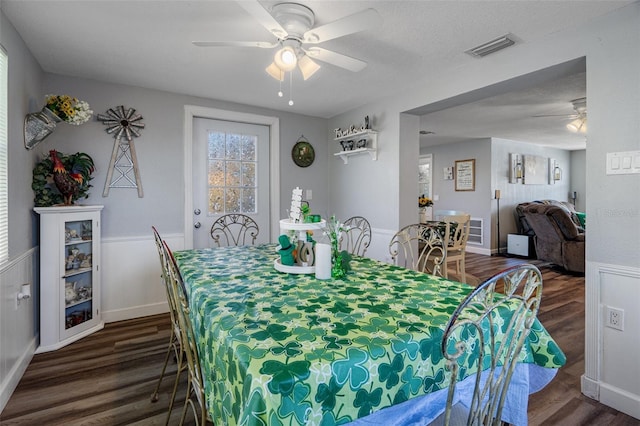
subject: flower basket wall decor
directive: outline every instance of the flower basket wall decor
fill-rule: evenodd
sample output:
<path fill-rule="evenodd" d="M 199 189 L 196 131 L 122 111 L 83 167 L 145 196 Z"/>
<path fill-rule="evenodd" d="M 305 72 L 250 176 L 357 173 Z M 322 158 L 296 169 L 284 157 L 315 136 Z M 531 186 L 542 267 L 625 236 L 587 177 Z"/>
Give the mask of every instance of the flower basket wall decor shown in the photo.
<path fill-rule="evenodd" d="M 77 153 L 68 155 L 52 150 L 47 157 L 37 163 L 33 171 L 32 189 L 35 195 L 34 201 L 36 207 L 47 207 L 57 205 L 72 205 L 78 200 L 88 198 L 91 185 L 92 174 L 95 170 L 93 159 L 86 153 Z"/>
<path fill-rule="evenodd" d="M 80 125 L 85 123 L 91 118 L 93 111 L 89 109 L 88 103 L 66 95 L 47 95 L 45 105 L 40 112 L 26 114 L 24 122 L 24 144 L 26 149 L 30 150 L 49 136 L 56 128 L 57 123 L 64 122 L 74 125 Z"/>

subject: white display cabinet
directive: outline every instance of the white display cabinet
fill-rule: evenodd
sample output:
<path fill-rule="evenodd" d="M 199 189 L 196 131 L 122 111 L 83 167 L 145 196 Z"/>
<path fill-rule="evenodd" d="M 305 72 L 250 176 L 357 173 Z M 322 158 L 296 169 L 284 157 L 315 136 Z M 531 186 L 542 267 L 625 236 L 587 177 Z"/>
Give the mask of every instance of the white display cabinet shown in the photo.
<path fill-rule="evenodd" d="M 40 343 L 36 352 L 41 353 L 58 349 L 103 328 L 105 323 L 101 318 L 100 295 L 100 217 L 103 206 L 57 206 L 53 207 L 37 207 L 33 210 L 40 215 Z"/>

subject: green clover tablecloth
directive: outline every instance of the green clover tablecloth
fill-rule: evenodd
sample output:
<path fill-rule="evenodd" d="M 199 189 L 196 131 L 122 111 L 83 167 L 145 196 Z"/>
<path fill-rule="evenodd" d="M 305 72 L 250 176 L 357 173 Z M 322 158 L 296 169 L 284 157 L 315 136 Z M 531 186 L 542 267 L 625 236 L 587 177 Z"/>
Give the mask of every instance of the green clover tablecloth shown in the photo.
<path fill-rule="evenodd" d="M 254 247 L 240 247 L 179 251 L 175 255 L 189 294 L 192 318 L 199 341 L 199 351 L 204 375 L 208 409 L 216 425 L 326 425 L 343 424 L 391 405 L 447 387 L 450 377 L 441 352 L 443 329 L 451 314 L 471 290 L 470 286 L 363 258 L 355 257 L 347 280 L 316 280 L 314 276 L 279 273 L 272 264 L 277 255 L 274 245 Z M 544 367 L 557 368 L 565 363 L 564 355 L 540 323 L 536 322 L 521 356 L 521 361 L 535 363 Z"/>

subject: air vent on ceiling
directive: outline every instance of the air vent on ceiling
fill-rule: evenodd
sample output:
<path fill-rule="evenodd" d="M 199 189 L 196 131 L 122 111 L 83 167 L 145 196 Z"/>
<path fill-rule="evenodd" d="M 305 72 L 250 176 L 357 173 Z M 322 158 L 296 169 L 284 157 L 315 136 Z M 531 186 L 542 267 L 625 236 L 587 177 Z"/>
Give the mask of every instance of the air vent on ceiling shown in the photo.
<path fill-rule="evenodd" d="M 498 51 L 515 44 L 515 40 L 513 40 L 509 35 L 505 35 L 488 42 L 481 45 L 465 51 L 465 53 L 478 58 L 486 56 L 490 54 Z"/>

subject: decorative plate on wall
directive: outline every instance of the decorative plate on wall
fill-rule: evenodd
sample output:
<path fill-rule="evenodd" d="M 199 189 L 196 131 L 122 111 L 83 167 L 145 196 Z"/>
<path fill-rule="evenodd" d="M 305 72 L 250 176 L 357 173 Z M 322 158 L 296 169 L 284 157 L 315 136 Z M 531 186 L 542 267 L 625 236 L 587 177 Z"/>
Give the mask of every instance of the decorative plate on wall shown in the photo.
<path fill-rule="evenodd" d="M 293 147 L 292 152 L 292 158 L 295 164 L 301 167 L 306 167 L 310 166 L 313 162 L 315 158 L 315 153 L 312 145 L 302 135 L 298 140 Z"/>

